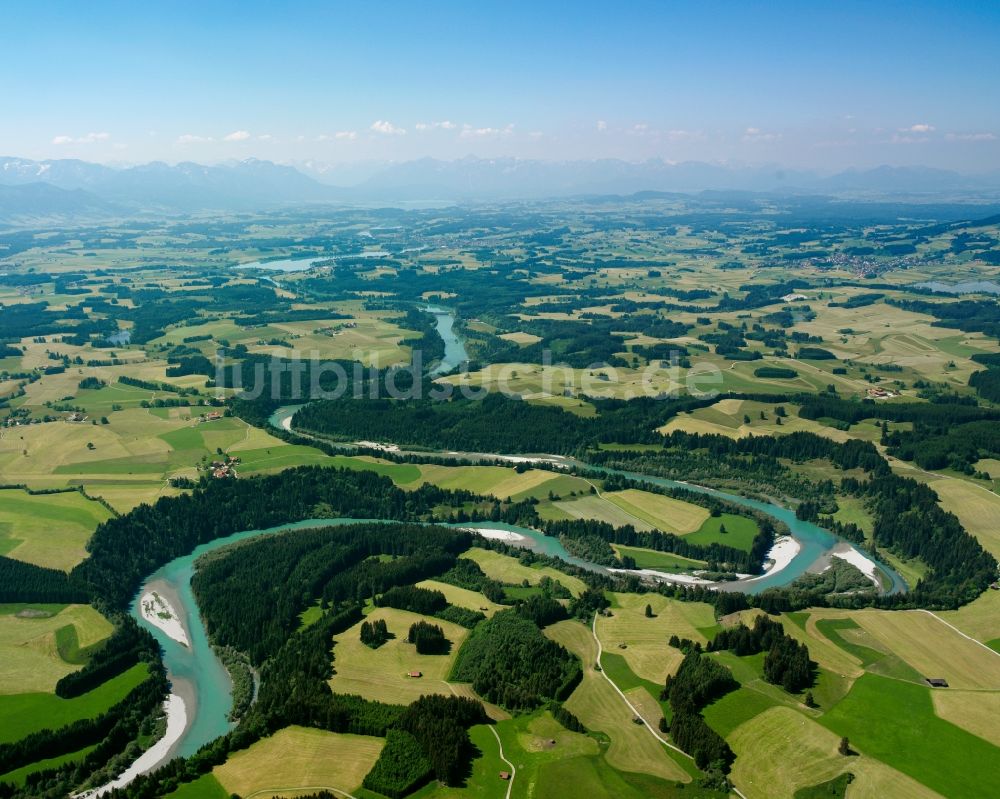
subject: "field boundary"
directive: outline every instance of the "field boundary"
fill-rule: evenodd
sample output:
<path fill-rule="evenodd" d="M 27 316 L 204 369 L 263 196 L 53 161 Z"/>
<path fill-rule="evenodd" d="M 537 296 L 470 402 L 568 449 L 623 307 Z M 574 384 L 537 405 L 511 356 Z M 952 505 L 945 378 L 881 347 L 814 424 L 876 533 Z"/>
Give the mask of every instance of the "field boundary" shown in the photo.
<path fill-rule="evenodd" d="M 322 785 L 320 786 L 310 786 L 265 788 L 257 790 L 252 793 L 247 795 L 246 799 L 251 799 L 269 794 L 289 792 L 312 791 L 329 791 L 343 796 L 349 799 L 358 799 L 348 792 L 340 789 Z"/>
<path fill-rule="evenodd" d="M 976 644 L 995 656 L 1000 657 L 1000 652 L 995 651 L 984 643 L 975 638 L 971 637 L 949 622 L 943 619 L 932 611 L 924 609 L 915 609 L 911 612 L 923 613 L 929 615 L 952 630 L 968 640 Z"/>

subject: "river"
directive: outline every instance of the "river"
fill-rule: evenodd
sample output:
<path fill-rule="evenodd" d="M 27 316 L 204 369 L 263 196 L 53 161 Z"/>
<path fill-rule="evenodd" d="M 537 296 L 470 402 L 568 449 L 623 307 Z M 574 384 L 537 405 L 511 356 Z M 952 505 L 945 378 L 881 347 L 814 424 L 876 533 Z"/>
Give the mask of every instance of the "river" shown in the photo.
<path fill-rule="evenodd" d="M 429 374 L 434 377 L 448 373 L 469 359 L 468 354 L 462 341 L 454 331 L 455 316 L 445 308 L 434 305 L 421 306 L 421 309 L 434 315 L 436 320 L 436 330 L 444 342 L 445 352 L 441 361 Z"/>
<path fill-rule="evenodd" d="M 307 520 L 268 529 L 243 531 L 205 544 L 165 565 L 148 577 L 132 605 L 132 614 L 162 645 L 168 675 L 187 706 L 187 728 L 167 756 L 190 756 L 206 743 L 230 731 L 232 724 L 226 719 L 232 704 L 230 677 L 210 646 L 191 587 L 195 561 L 203 554 L 245 539 L 289 530 L 341 525 L 363 520 L 338 518 Z M 843 540 L 814 524 L 797 519 L 792 510 L 770 503 L 687 483 L 616 470 L 596 469 L 660 486 L 707 494 L 762 512 L 786 524 L 799 545 L 799 551 L 784 568 L 749 582 L 716 584 L 719 588 L 757 593 L 767 588 L 783 586 L 803 574 Z M 174 602 L 174 608 L 188 632 L 191 648 L 181 645 L 144 619 L 139 608 L 139 599 L 153 583 Z M 576 557 L 567 552 L 557 538 L 548 537 L 535 530 L 500 523 L 489 522 L 456 526 L 501 529 L 520 534 L 523 538 L 519 545 L 590 570 L 604 572 L 605 568 Z M 445 342 L 445 356 L 430 374 L 445 374 L 468 358 L 465 348 L 453 329 L 454 318 L 445 308 L 425 306 L 436 317 L 438 330 Z M 290 429 L 291 418 L 300 405 L 278 408 L 269 421 L 275 428 Z M 879 562 L 880 569 L 892 582 L 890 593 L 906 591 L 905 581 L 891 569 Z M 445 457 L 489 460 L 507 456 L 448 452 Z M 587 464 L 549 456 L 548 461 L 595 469 Z"/>

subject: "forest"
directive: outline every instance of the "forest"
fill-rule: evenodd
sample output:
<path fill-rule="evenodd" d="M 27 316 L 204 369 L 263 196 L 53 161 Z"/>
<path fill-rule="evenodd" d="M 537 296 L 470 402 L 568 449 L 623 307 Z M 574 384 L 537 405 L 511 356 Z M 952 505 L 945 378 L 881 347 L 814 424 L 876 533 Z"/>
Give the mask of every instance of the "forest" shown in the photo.
<path fill-rule="evenodd" d="M 765 679 L 770 683 L 781 686 L 790 693 L 795 693 L 813 685 L 816 666 L 811 662 L 807 646 L 786 634 L 781 624 L 764 616 L 757 616 L 751 629 L 742 623 L 719 632 L 708 644 L 708 651 L 730 650 L 740 657 L 766 652 L 763 669 Z"/>
<path fill-rule="evenodd" d="M 728 669 L 701 652 L 699 647 L 688 648 L 676 673 L 667 677 L 661 698 L 668 702 L 671 712 L 670 719 L 662 725 L 680 748 L 692 756 L 700 769 L 710 772 L 728 773 L 736 757 L 726 741 L 707 724 L 701 714 L 702 708 L 740 686 Z"/>
<path fill-rule="evenodd" d="M 599 413 L 591 418 L 570 415 L 557 408 L 530 404 L 517 398 L 491 393 L 482 399 L 454 399 L 450 401 L 369 399 L 361 401 L 347 398 L 312 402 L 295 414 L 294 428 L 344 440 L 367 440 L 473 452 L 502 453 L 544 452 L 556 454 L 573 454 L 602 443 L 655 443 L 661 438 L 655 430 L 676 414 L 708 405 L 716 401 L 691 398 L 672 400 L 641 398 L 631 400 L 593 399 Z"/>
<path fill-rule="evenodd" d="M 499 612 L 476 627 L 459 652 L 451 678 L 461 682 L 471 682 L 475 691 L 486 699 L 511 711 L 530 710 L 552 699 L 561 700 L 569 695 L 581 677 L 579 661 L 564 648 L 545 637 L 534 621 L 512 609 Z"/>
<path fill-rule="evenodd" d="M 188 553 L 199 544 L 243 530 L 263 529 L 304 519 L 322 517 L 432 521 L 438 507 L 459 507 L 479 497 L 467 491 L 445 491 L 429 484 L 408 492 L 396 487 L 389 478 L 370 472 L 336 468 L 298 467 L 280 473 L 236 481 L 203 481 L 189 494 L 162 498 L 152 505 L 142 505 L 122 517 L 111 519 L 99 526 L 87 545 L 91 556 L 72 571 L 71 579 L 86 587 L 92 596 L 113 608 L 125 609 L 145 576 L 175 557 Z M 18 601 L 39 601 L 36 597 L 28 595 Z M 515 519 L 524 511 L 512 506 Z M 134 546 L 137 540 L 143 541 L 142 547 Z"/>

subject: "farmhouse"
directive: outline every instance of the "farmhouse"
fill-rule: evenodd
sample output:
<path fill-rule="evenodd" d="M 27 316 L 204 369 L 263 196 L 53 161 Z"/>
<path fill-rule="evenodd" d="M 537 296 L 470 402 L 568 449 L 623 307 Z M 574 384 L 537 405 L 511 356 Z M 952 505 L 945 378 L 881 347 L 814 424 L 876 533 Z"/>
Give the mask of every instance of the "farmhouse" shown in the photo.
<path fill-rule="evenodd" d="M 420 671 L 410 671 L 407 676 L 411 678 L 421 678 L 422 676 L 422 672 Z"/>
<path fill-rule="evenodd" d="M 511 775 L 509 772 L 505 771 L 501 771 L 500 773 L 499 771 L 499 779 L 508 781 L 511 779 Z"/>

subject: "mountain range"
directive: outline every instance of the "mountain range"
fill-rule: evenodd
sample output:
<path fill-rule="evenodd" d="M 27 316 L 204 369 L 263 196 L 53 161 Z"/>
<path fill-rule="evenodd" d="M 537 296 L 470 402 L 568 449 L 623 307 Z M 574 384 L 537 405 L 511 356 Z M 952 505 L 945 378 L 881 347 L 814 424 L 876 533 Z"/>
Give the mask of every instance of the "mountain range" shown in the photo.
<path fill-rule="evenodd" d="M 254 159 L 212 165 L 154 162 L 137 166 L 115 167 L 73 159 L 37 160 L 0 156 L 0 221 L 49 215 L 88 217 L 144 211 L 183 212 L 202 210 L 247 211 L 302 204 L 402 203 L 420 201 L 461 202 L 601 195 L 629 195 L 644 191 L 691 193 L 717 191 L 879 196 L 963 194 L 994 198 L 1000 197 L 1000 171 L 975 176 L 924 167 L 879 167 L 867 170 L 849 170 L 830 175 L 775 166 L 740 166 L 656 160 L 635 162 L 613 159 L 556 162 L 507 158 L 486 159 L 470 157 L 449 161 L 428 158 L 404 162 L 366 162 L 348 165 L 331 165 L 310 161 L 282 164 Z"/>

